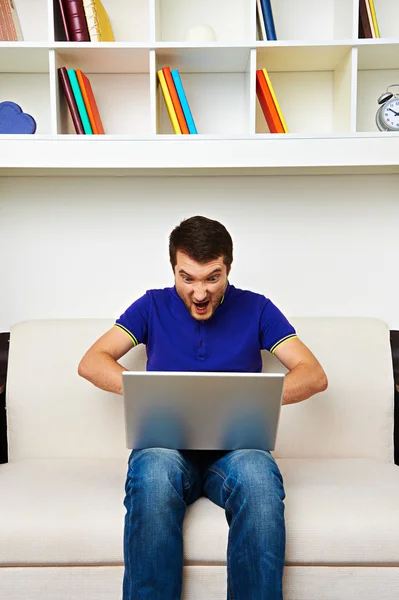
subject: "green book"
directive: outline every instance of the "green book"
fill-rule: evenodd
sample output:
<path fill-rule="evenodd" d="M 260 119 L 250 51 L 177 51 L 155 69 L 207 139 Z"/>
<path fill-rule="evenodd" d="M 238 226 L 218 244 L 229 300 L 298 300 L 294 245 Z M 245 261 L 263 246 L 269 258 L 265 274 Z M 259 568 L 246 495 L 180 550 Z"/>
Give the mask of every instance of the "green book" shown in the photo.
<path fill-rule="evenodd" d="M 89 118 L 84 101 L 80 88 L 76 73 L 74 69 L 68 69 L 67 71 L 68 75 L 76 102 L 79 113 L 82 123 L 85 134 L 93 134 L 93 133 Z"/>

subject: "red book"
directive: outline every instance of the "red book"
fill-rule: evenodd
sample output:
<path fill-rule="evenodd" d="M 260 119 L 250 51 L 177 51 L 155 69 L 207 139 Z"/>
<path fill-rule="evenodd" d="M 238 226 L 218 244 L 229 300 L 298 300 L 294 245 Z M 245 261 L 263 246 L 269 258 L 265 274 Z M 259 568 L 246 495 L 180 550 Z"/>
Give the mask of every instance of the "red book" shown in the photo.
<path fill-rule="evenodd" d="M 63 5 L 67 21 L 68 29 L 71 41 L 79 42 L 80 41 L 90 41 L 90 38 L 88 30 L 87 23 L 82 0 L 62 0 Z"/>
<path fill-rule="evenodd" d="M 261 69 L 256 71 L 256 93 L 268 126 L 271 133 L 285 133 L 285 131 L 279 116 L 272 96 L 266 81 L 263 71 Z"/>
<path fill-rule="evenodd" d="M 189 134 L 188 128 L 181 105 L 171 73 L 170 67 L 164 67 L 162 70 L 164 74 L 167 85 L 176 114 L 181 130 L 182 134 Z"/>
<path fill-rule="evenodd" d="M 71 39 L 69 33 L 68 27 L 66 14 L 64 9 L 63 0 L 58 0 L 61 18 L 63 24 L 64 32 L 65 30 L 66 41 L 70 41 Z"/>
<path fill-rule="evenodd" d="M 93 130 L 93 134 L 103 134 L 105 133 L 97 105 L 91 85 L 89 80 L 85 74 L 81 70 L 77 69 L 76 72 L 77 77 L 84 101 L 88 115 L 89 119 L 91 125 Z"/>
<path fill-rule="evenodd" d="M 84 129 L 80 117 L 73 92 L 70 83 L 66 67 L 62 67 L 58 69 L 59 77 L 68 105 L 76 133 L 80 134 L 84 134 Z"/>

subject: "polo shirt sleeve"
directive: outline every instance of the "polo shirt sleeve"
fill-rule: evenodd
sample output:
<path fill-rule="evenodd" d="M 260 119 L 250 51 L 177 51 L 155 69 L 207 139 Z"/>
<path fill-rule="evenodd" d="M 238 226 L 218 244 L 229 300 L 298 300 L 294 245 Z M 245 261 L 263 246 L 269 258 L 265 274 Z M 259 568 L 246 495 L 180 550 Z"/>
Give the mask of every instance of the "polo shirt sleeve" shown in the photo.
<path fill-rule="evenodd" d="M 265 298 L 265 303 L 262 310 L 260 318 L 260 336 L 261 348 L 267 350 L 273 354 L 283 344 L 290 339 L 298 337 L 294 328 L 283 314 L 270 300 Z"/>
<path fill-rule="evenodd" d="M 116 321 L 114 326 L 118 327 L 128 335 L 135 346 L 141 343 L 146 344 L 148 337 L 148 326 L 150 307 L 150 295 L 147 293 L 134 302 Z"/>

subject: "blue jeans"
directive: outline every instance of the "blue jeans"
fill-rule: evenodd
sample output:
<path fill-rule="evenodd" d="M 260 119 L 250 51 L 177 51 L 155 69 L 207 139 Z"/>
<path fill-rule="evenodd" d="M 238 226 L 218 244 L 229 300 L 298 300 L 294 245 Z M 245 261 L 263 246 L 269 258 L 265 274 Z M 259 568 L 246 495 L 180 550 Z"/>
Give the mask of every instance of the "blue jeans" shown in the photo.
<path fill-rule="evenodd" d="M 269 452 L 249 449 L 230 451 L 191 451 L 151 448 L 142 450 L 133 450 L 130 456 L 125 490 L 126 494 L 124 504 L 126 508 L 124 540 L 124 561 L 123 600 L 180 600 L 182 591 L 183 539 L 182 530 L 186 507 L 203 495 L 224 509 L 229 528 L 227 552 L 227 600 L 282 600 L 282 580 L 285 552 L 284 490 L 282 477 L 274 459 Z"/>

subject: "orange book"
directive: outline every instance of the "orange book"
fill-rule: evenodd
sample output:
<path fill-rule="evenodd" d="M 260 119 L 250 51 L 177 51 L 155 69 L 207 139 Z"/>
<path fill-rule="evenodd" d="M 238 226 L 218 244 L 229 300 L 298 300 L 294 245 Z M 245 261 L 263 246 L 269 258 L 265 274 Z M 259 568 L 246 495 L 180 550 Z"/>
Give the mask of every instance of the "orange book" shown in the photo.
<path fill-rule="evenodd" d="M 188 128 L 181 105 L 176 89 L 171 73 L 170 67 L 164 67 L 162 70 L 164 75 L 176 114 L 181 130 L 181 134 L 189 134 Z"/>
<path fill-rule="evenodd" d="M 92 88 L 89 80 L 85 74 L 80 70 L 76 69 L 76 73 L 77 77 L 84 101 L 90 122 L 93 130 L 93 134 L 103 134 L 105 133 Z"/>
<path fill-rule="evenodd" d="M 285 133 L 285 131 L 277 110 L 271 93 L 266 81 L 263 71 L 261 69 L 256 71 L 256 93 L 268 126 L 271 133 Z"/>

